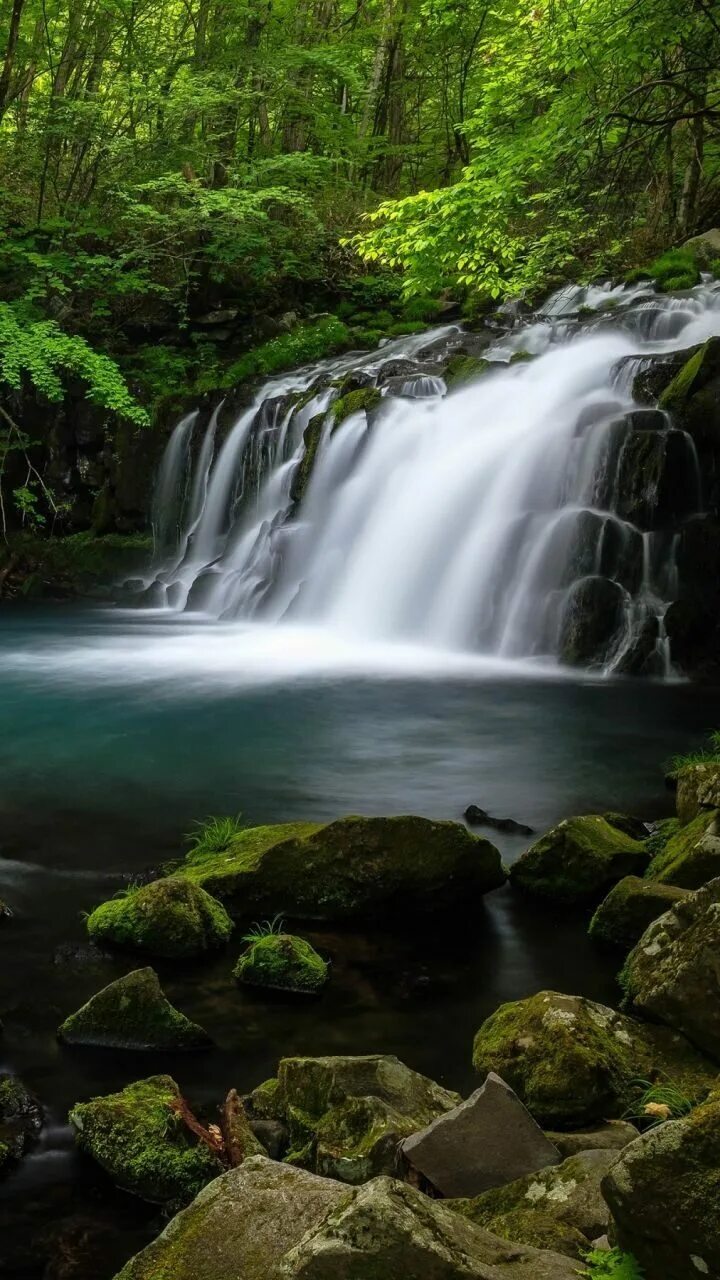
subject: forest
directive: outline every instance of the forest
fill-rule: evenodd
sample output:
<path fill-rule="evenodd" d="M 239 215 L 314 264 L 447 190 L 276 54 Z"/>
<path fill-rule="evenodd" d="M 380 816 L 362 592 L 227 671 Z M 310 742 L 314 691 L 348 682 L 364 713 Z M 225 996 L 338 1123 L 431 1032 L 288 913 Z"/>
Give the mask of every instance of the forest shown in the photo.
<path fill-rule="evenodd" d="M 441 295 L 459 298 L 471 314 L 506 296 L 535 297 L 557 280 L 590 278 L 639 266 L 718 219 L 720 201 L 720 16 L 712 0 L 550 0 L 528 5 L 510 0 L 96 0 L 2 0 L 0 74 L 0 377 L 12 389 L 29 379 L 43 394 L 58 398 L 65 375 L 80 376 L 93 399 L 137 421 L 147 421 L 156 397 L 171 385 L 219 385 L 226 360 L 203 316 L 232 311 L 237 330 L 234 358 L 278 333 L 272 322 L 287 313 L 300 320 L 327 312 L 339 320 L 296 335 L 277 356 L 289 363 L 348 341 L 341 322 L 357 315 L 374 337 L 373 312 L 410 325 L 432 317 Z"/>

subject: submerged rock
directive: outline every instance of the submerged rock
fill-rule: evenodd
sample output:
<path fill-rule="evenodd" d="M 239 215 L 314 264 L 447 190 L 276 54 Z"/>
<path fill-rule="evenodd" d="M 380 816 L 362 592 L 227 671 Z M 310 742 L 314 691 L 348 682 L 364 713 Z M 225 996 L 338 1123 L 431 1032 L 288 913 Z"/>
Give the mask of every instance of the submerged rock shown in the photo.
<path fill-rule="evenodd" d="M 643 844 L 610 824 L 604 816 L 593 815 L 564 820 L 528 849 L 511 868 L 510 877 L 513 886 L 527 893 L 570 905 L 594 900 L 615 882 L 628 875 L 642 873 L 648 863 L 648 854 Z"/>
<path fill-rule="evenodd" d="M 471 1199 L 448 1201 L 447 1206 L 473 1222 L 507 1239 L 543 1249 L 554 1249 L 573 1258 L 583 1259 L 593 1241 L 607 1232 L 610 1224 L 610 1210 L 600 1191 L 601 1180 L 617 1159 L 617 1150 L 585 1150 L 554 1166 L 497 1187 Z"/>
<path fill-rule="evenodd" d="M 473 1065 L 483 1075 L 493 1070 L 509 1083 L 538 1122 L 548 1127 L 571 1128 L 622 1115 L 637 1096 L 637 1082 L 664 1076 L 684 1085 L 693 1097 L 711 1087 L 717 1071 L 682 1038 L 661 1027 L 652 1027 L 585 998 L 543 990 L 527 999 L 503 1005 L 483 1023 L 474 1040 Z"/>
<path fill-rule="evenodd" d="M 328 982 L 329 966 L 306 940 L 290 934 L 269 934 L 252 942 L 246 952 L 241 955 L 233 971 L 236 979 L 241 983 L 301 994 L 315 994 Z"/>
<path fill-rule="evenodd" d="M 254 1280 L 389 1280 L 399 1276 L 412 1280 L 577 1280 L 576 1268 L 563 1256 L 518 1245 L 511 1245 L 407 1185 L 382 1176 L 357 1189 L 257 1157 L 218 1179 L 170 1224 L 160 1236 L 125 1266 L 116 1280 Z"/>
<path fill-rule="evenodd" d="M 174 1206 L 188 1203 L 200 1189 L 224 1170 L 216 1155 L 188 1128 L 180 1112 L 182 1100 L 179 1088 L 171 1077 L 160 1075 L 129 1085 L 119 1093 L 95 1098 L 75 1106 L 68 1115 L 78 1147 L 96 1161 L 118 1186 L 152 1203 Z"/>
<path fill-rule="evenodd" d="M 58 1030 L 59 1038 L 69 1044 L 118 1048 L 130 1050 L 179 1050 L 194 1049 L 210 1044 L 210 1038 L 201 1027 L 191 1022 L 166 999 L 154 969 L 143 967 L 111 983 L 65 1020 Z"/>
<path fill-rule="evenodd" d="M 610 1208 L 620 1244 L 637 1258 L 648 1280 L 689 1280 L 693 1277 L 720 1280 L 720 1096 L 715 1096 L 683 1118 L 667 1122 L 643 1134 L 624 1151 L 603 1179 L 602 1190 Z"/>
<path fill-rule="evenodd" d="M 675 820 L 669 820 L 660 830 L 660 837 L 665 840 L 664 847 L 655 854 L 646 872 L 646 880 L 661 886 L 675 886 L 685 889 L 697 889 L 710 880 L 720 875 L 720 810 L 703 810 L 684 826 L 679 826 Z"/>
<path fill-rule="evenodd" d="M 628 958 L 622 974 L 629 1006 L 637 1011 L 680 1031 L 704 1052 L 720 1060 L 720 881 L 719 877 L 696 891 L 685 896 L 648 928 Z"/>
<path fill-rule="evenodd" d="M 0 1075 L 0 1176 L 26 1153 L 40 1132 L 43 1122 L 42 1110 L 38 1101 L 18 1077 L 7 1075 Z"/>
<path fill-rule="evenodd" d="M 446 1197 L 476 1196 L 488 1189 L 560 1162 L 558 1152 L 511 1089 L 492 1071 L 482 1087 L 469 1098 L 402 1143 L 402 1151 L 406 1160 Z"/>
<path fill-rule="evenodd" d="M 597 909 L 589 925 L 589 934 L 596 941 L 627 951 L 634 946 L 650 924 L 682 898 L 687 891 L 669 884 L 658 883 L 634 876 L 627 876 L 615 885 Z"/>
<path fill-rule="evenodd" d="M 325 824 L 301 822 L 246 829 L 222 854 L 190 853 L 177 874 L 217 895 L 233 914 L 247 917 L 263 913 L 279 913 L 287 918 L 324 920 L 360 918 L 397 923 L 417 913 L 436 913 L 442 910 L 474 910 L 481 895 L 504 884 L 506 876 L 496 847 L 471 833 L 459 823 L 403 815 L 399 817 L 348 817 Z"/>
<path fill-rule="evenodd" d="M 534 829 L 511 818 L 494 818 L 483 809 L 476 805 L 472 804 L 464 811 L 464 817 L 469 826 L 484 825 L 504 832 L 529 836 L 533 834 Z"/>
<path fill-rule="evenodd" d="M 279 1119 L 289 1130 L 291 1149 L 286 1159 L 295 1164 L 328 1177 L 356 1184 L 382 1173 L 396 1174 L 400 1167 L 399 1143 L 440 1115 L 453 1109 L 461 1099 L 405 1065 L 392 1055 L 286 1058 L 279 1063 L 277 1079 L 265 1083 L 253 1092 L 250 1101 L 251 1116 Z"/>
<path fill-rule="evenodd" d="M 87 921 L 88 932 L 93 942 L 128 948 L 163 958 L 181 958 L 197 956 L 225 944 L 230 936 L 233 926 L 225 908 L 200 886 L 190 880 L 172 876 L 131 891 L 127 896 L 106 901 L 93 911 Z"/>

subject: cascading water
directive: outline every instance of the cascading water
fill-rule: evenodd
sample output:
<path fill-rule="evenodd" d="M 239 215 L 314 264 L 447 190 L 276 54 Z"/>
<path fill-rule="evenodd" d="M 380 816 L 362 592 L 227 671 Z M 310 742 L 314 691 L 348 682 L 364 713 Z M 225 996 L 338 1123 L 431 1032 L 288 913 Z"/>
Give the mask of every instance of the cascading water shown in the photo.
<path fill-rule="evenodd" d="M 678 528 L 703 509 L 702 484 L 693 440 L 658 409 L 634 403 L 632 388 L 648 357 L 683 349 L 720 333 L 720 286 L 708 281 L 682 298 L 656 296 L 648 286 L 567 288 L 554 295 L 537 315 L 498 334 L 482 353 L 491 366 L 479 379 L 446 394 L 445 365 L 464 338 L 458 325 L 391 342 L 370 354 L 346 356 L 269 381 L 217 446 L 219 406 L 199 442 L 196 414 L 180 421 L 168 445 L 157 487 L 154 519 L 159 547 L 144 602 L 213 619 L 312 624 L 360 641 L 404 642 L 507 658 L 553 658 L 615 670 L 669 674 L 671 661 L 663 617 L 677 590 Z M 332 403 L 348 389 L 379 388 L 372 411 L 360 408 L 336 424 Z"/>

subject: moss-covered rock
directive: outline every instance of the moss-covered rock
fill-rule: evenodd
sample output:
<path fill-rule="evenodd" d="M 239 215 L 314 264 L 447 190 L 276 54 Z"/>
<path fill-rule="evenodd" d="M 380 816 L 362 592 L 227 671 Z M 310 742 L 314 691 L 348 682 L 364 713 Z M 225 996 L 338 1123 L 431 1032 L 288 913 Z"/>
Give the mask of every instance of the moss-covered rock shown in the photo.
<path fill-rule="evenodd" d="M 264 936 L 253 941 L 237 962 L 234 971 L 235 978 L 242 983 L 302 994 L 315 994 L 325 985 L 329 975 L 328 965 L 307 941 L 297 936 L 283 933 Z"/>
<path fill-rule="evenodd" d="M 720 1280 L 720 1095 L 716 1096 L 684 1117 L 651 1129 L 626 1148 L 604 1178 L 601 1188 L 611 1210 L 619 1242 L 637 1258 L 648 1280 L 689 1280 L 693 1277 Z"/>
<path fill-rule="evenodd" d="M 448 362 L 442 375 L 449 391 L 471 383 L 483 375 L 490 367 L 490 362 L 482 357 L 459 353 L 452 356 Z"/>
<path fill-rule="evenodd" d="M 368 386 L 348 391 L 340 396 L 331 406 L 334 429 L 338 428 L 352 415 L 359 412 L 364 412 L 368 418 L 372 411 L 379 406 L 382 400 L 381 392 L 375 386 Z"/>
<path fill-rule="evenodd" d="M 554 1249 L 573 1258 L 583 1259 L 593 1240 L 607 1233 L 610 1223 L 609 1209 L 600 1192 L 600 1182 L 617 1158 L 617 1150 L 587 1150 L 567 1159 L 563 1163 L 543 1169 L 469 1199 L 445 1201 L 447 1206 L 473 1222 L 507 1239 L 543 1249 Z"/>
<path fill-rule="evenodd" d="M 326 417 L 326 413 L 319 413 L 312 417 L 306 427 L 303 434 L 304 452 L 293 476 L 290 493 L 291 498 L 294 503 L 300 503 L 303 498 L 308 487 L 321 439 Z"/>
<path fill-rule="evenodd" d="M 223 901 L 232 915 L 246 917 L 278 913 L 289 919 L 372 919 L 374 923 L 397 922 L 418 913 L 436 913 L 445 910 L 474 910 L 482 894 L 502 885 L 506 877 L 498 851 L 487 841 L 472 835 L 461 824 L 410 816 L 394 817 L 347 817 L 327 824 L 291 823 L 244 830 L 223 854 L 207 854 L 201 850 L 190 853 L 177 874 L 209 891 Z"/>
<path fill-rule="evenodd" d="M 704 762 L 684 767 L 679 770 L 676 779 L 677 786 L 676 795 L 676 811 L 680 825 L 687 825 L 700 816 L 703 811 L 716 811 L 720 809 L 720 763 Z"/>
<path fill-rule="evenodd" d="M 116 1280 L 394 1280 L 402 1275 L 410 1280 L 512 1280 L 576 1280 L 577 1269 L 563 1256 L 505 1242 L 403 1183 L 382 1177 L 356 1189 L 266 1159 L 254 1158 L 219 1178 L 170 1224 L 161 1235 L 125 1266 Z"/>
<path fill-rule="evenodd" d="M 69 1116 L 78 1147 L 97 1162 L 118 1186 L 150 1202 L 173 1206 L 186 1204 L 210 1181 L 222 1172 L 222 1166 L 214 1154 L 188 1128 L 178 1109 L 182 1097 L 177 1084 L 170 1076 L 156 1076 L 129 1085 L 117 1094 L 94 1098 L 73 1108 Z"/>
<path fill-rule="evenodd" d="M 168 1001 L 163 992 L 156 974 L 151 968 L 143 968 L 124 976 L 105 987 L 62 1023 L 58 1031 L 59 1038 L 69 1044 L 119 1048 L 131 1050 L 190 1050 L 209 1044 L 211 1039 L 201 1027 L 191 1022 Z"/>
<path fill-rule="evenodd" d="M 648 863 L 648 854 L 643 844 L 610 824 L 603 816 L 593 815 L 564 820 L 528 849 L 511 868 L 510 877 L 512 886 L 532 895 L 570 905 L 595 900 L 614 883 L 627 875 L 642 874 Z"/>
<path fill-rule="evenodd" d="M 372 1055 L 355 1057 L 288 1058 L 280 1061 L 277 1080 L 260 1086 L 251 1096 L 252 1114 L 281 1120 L 290 1131 L 291 1149 L 287 1158 L 294 1164 L 355 1185 L 381 1173 L 395 1173 L 399 1168 L 398 1143 L 459 1103 L 459 1097 L 410 1069 L 393 1056 Z"/>
<path fill-rule="evenodd" d="M 31 534 L 14 535 L 0 551 L 0 596 L 14 596 L 54 598 L 87 597 L 106 599 L 115 596 L 115 583 L 146 566 L 152 554 L 152 539 L 145 535 L 112 533 L 100 536 L 88 530 L 63 537 L 41 537 Z"/>
<path fill-rule="evenodd" d="M 621 1115 L 636 1098 L 638 1080 L 652 1080 L 660 1075 L 685 1084 L 688 1093 L 695 1096 L 708 1089 L 715 1078 L 715 1069 L 681 1038 L 662 1027 L 651 1027 L 586 998 L 543 991 L 527 999 L 502 1005 L 481 1027 L 474 1040 L 473 1065 L 482 1076 L 495 1070 L 515 1091 L 539 1123 L 554 1128 L 572 1128 Z"/>
<path fill-rule="evenodd" d="M 42 1109 L 36 1097 L 30 1092 L 19 1078 L 6 1074 L 0 1076 L 0 1176 L 25 1154 L 40 1132 L 43 1122 Z"/>
<path fill-rule="evenodd" d="M 87 921 L 88 932 L 93 942 L 132 949 L 162 958 L 179 958 L 197 956 L 225 944 L 230 936 L 233 926 L 225 908 L 193 880 L 173 876 L 134 890 L 123 897 L 112 899 L 102 904 L 92 912 Z"/>
<path fill-rule="evenodd" d="M 589 925 L 589 934 L 594 940 L 627 952 L 634 946 L 650 924 L 683 897 L 686 890 L 634 876 L 627 876 L 613 887 L 598 908 Z"/>
<path fill-rule="evenodd" d="M 658 834 L 659 838 L 650 845 L 657 849 L 645 874 L 647 881 L 666 886 L 676 886 L 686 889 L 697 889 L 720 874 L 720 810 L 703 810 L 683 827 L 673 820 L 669 820 Z"/>
<path fill-rule="evenodd" d="M 629 1006 L 644 1015 L 662 1022 L 684 1034 L 703 1051 L 720 1061 L 720 881 L 719 877 L 696 891 L 685 896 L 649 927 L 627 959 L 622 978 Z"/>

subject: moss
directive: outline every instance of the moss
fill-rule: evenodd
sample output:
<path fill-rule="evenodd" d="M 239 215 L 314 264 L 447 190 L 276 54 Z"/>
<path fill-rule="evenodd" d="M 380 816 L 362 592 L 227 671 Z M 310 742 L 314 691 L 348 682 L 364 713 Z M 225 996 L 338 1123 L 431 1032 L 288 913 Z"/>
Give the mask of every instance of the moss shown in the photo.
<path fill-rule="evenodd" d="M 93 1158 L 119 1186 L 151 1202 L 177 1206 L 188 1203 L 210 1181 L 222 1171 L 222 1166 L 206 1146 L 198 1141 L 172 1107 L 181 1097 L 177 1084 L 168 1076 L 157 1076 L 129 1085 L 118 1093 L 75 1105 L 69 1116 L 79 1148 Z"/>
<path fill-rule="evenodd" d="M 459 353 L 451 356 L 444 371 L 443 376 L 448 390 L 462 386 L 473 381 L 487 371 L 490 367 L 490 361 L 477 357 Z"/>
<path fill-rule="evenodd" d="M 708 831 L 720 818 L 720 810 L 703 810 L 688 824 L 681 827 L 676 820 L 669 820 L 663 827 L 661 838 L 665 837 L 661 848 L 657 849 L 645 874 L 648 879 L 666 885 L 672 885 L 687 889 L 696 889 L 720 874 L 720 840 Z"/>
<path fill-rule="evenodd" d="M 271 934 L 257 939 L 239 959 L 234 970 L 234 977 L 242 983 L 299 993 L 317 993 L 328 980 L 328 965 L 307 941 L 297 936 L 286 934 Z"/>
<path fill-rule="evenodd" d="M 106 598 L 112 594 L 113 585 L 121 578 L 127 577 L 147 563 L 152 553 L 152 540 L 144 534 L 107 534 L 100 536 L 88 530 L 64 537 L 41 537 L 30 534 L 13 535 L 0 557 L 9 568 L 3 594 L 17 593 L 29 597 L 56 597 L 85 596 Z"/>
<path fill-rule="evenodd" d="M 532 895 L 571 905 L 595 899 L 614 882 L 628 875 L 644 871 L 649 859 L 644 844 L 612 826 L 605 818 L 597 815 L 565 819 L 528 849 L 511 868 L 510 876 L 513 886 Z"/>
<path fill-rule="evenodd" d="M 704 363 L 711 349 L 712 339 L 708 341 L 698 348 L 686 362 L 661 394 L 658 403 L 660 408 L 669 411 L 677 410 L 681 406 L 691 397 L 702 372 Z"/>
<path fill-rule="evenodd" d="M 615 885 L 600 905 L 591 920 L 588 932 L 595 941 L 627 951 L 634 946 L 650 924 L 673 905 L 684 894 L 684 890 L 669 885 L 652 883 L 647 880 L 629 875 Z"/>
<path fill-rule="evenodd" d="M 305 428 L 303 435 L 304 451 L 293 477 L 291 488 L 291 498 L 296 503 L 301 502 L 308 487 L 320 442 L 326 417 L 325 413 L 319 413 L 312 417 Z"/>
<path fill-rule="evenodd" d="M 60 1039 L 68 1043 L 138 1050 L 194 1049 L 209 1043 L 209 1038 L 202 1028 L 191 1022 L 168 1002 L 153 969 L 145 968 L 129 974 L 108 985 L 63 1022 L 58 1032 Z"/>
<path fill-rule="evenodd" d="M 372 818 L 351 816 L 326 824 L 300 823 L 245 829 L 223 855 L 206 856 L 195 850 L 177 872 L 219 897 L 233 914 L 246 918 L 275 912 L 289 919 L 348 919 L 373 913 L 373 919 L 408 917 L 411 913 L 474 908 L 483 893 L 500 886 L 506 878 L 499 854 L 492 844 L 470 834 L 465 827 L 453 822 L 435 822 L 415 816 Z"/>
<path fill-rule="evenodd" d="M 577 1206 L 577 1191 L 591 1178 L 597 1187 L 599 1175 L 588 1163 L 587 1157 L 576 1156 L 548 1169 L 544 1169 L 487 1191 L 473 1198 L 446 1201 L 446 1206 L 476 1224 L 506 1239 L 526 1244 L 536 1248 L 553 1250 L 576 1258 L 583 1258 L 589 1247 L 589 1240 L 573 1223 Z M 552 1193 L 554 1188 L 566 1189 L 566 1195 Z M 610 1153 L 606 1163 L 611 1163 L 616 1154 Z"/>
<path fill-rule="evenodd" d="M 102 904 L 92 912 L 87 922 L 88 933 L 94 942 L 125 947 L 165 958 L 175 958 L 196 956 L 226 943 L 232 931 L 232 922 L 223 906 L 192 881 L 174 876 L 142 887 L 122 898 L 114 899 Z"/>
<path fill-rule="evenodd" d="M 535 359 L 535 355 L 527 350 L 518 350 L 511 355 L 509 362 L 511 365 L 530 362 Z"/>
<path fill-rule="evenodd" d="M 252 1107 L 253 1115 L 259 1119 L 278 1119 L 282 1114 L 282 1103 L 278 1093 L 279 1085 L 278 1079 L 274 1077 L 265 1081 L 256 1087 L 252 1094 Z"/>
<path fill-rule="evenodd" d="M 687 289 L 691 288 L 700 281 L 700 270 L 697 259 L 693 253 L 685 249 L 672 249 L 667 251 L 655 260 L 648 268 L 649 275 L 655 282 L 660 292 L 667 292 L 678 289 Z"/>
<path fill-rule="evenodd" d="M 367 415 L 381 403 L 382 397 L 380 391 L 375 387 L 364 387 L 347 392 L 335 401 L 331 407 L 335 430 L 353 414 L 364 411 Z"/>

